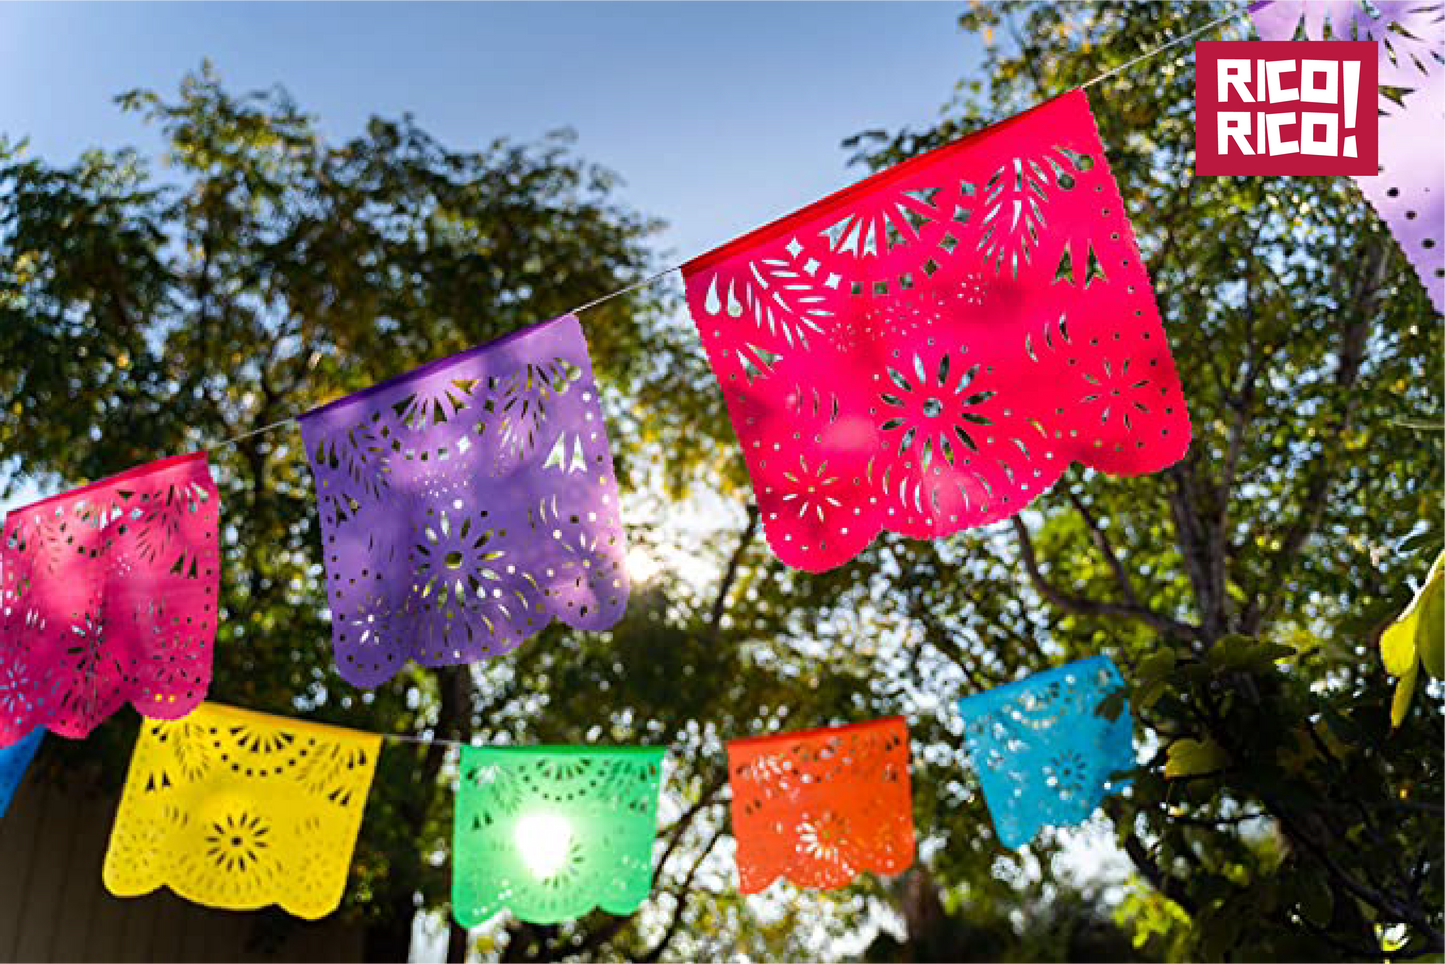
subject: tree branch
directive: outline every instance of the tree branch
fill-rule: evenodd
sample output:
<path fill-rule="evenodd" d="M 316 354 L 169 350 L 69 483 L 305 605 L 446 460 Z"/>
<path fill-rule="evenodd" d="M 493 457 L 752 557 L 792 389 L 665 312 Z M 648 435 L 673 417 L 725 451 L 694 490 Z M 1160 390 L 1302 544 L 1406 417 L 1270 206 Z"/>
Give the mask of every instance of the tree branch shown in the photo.
<path fill-rule="evenodd" d="M 702 812 L 717 803 L 716 796 L 727 783 L 727 774 L 725 768 L 713 779 L 698 800 L 674 822 L 667 832 L 668 843 L 655 868 L 654 878 L 659 879 L 678 847 L 687 829 Z M 579 941 L 567 944 L 563 952 L 571 956 L 581 956 L 604 945 L 614 939 L 636 916 L 635 912 L 625 915 L 611 916 L 598 926 L 592 929 Z M 695 869 L 686 876 L 686 886 L 690 886 Z"/>
<path fill-rule="evenodd" d="M 1218 600 L 1222 628 L 1228 629 L 1227 569 L 1233 545 L 1229 537 L 1229 518 L 1234 489 L 1249 425 L 1252 421 L 1252 409 L 1257 385 L 1264 359 L 1256 341 L 1256 259 L 1250 259 L 1246 280 L 1244 362 L 1238 390 L 1224 395 L 1225 404 L 1234 408 L 1235 416 L 1231 425 L 1222 475 L 1218 487 L 1218 504 L 1209 546 L 1211 567 L 1209 573 L 1214 594 Z M 1256 225 L 1252 248 L 1256 247 L 1263 225 L 1263 220 Z"/>
<path fill-rule="evenodd" d="M 1370 948 L 1341 940 L 1327 930 L 1315 925 L 1299 914 L 1296 922 L 1311 934 L 1342 953 L 1346 959 L 1354 959 L 1380 961 L 1387 959 L 1380 947 Z"/>
<path fill-rule="evenodd" d="M 1184 885 L 1178 879 L 1167 875 L 1154 859 L 1137 835 L 1131 832 L 1124 842 L 1124 849 L 1134 865 L 1155 890 L 1178 905 L 1187 914 L 1192 917 L 1197 913 L 1197 907 L 1186 894 Z"/>
<path fill-rule="evenodd" d="M 724 833 L 721 825 L 713 834 L 708 843 L 701 851 L 691 865 L 685 877 L 674 893 L 675 906 L 667 928 L 654 946 L 638 957 L 639 961 L 655 964 L 676 936 L 682 923 L 683 915 L 692 891 L 692 884 L 701 866 L 715 848 Z"/>
<path fill-rule="evenodd" d="M 711 609 L 709 624 L 714 634 L 718 631 L 726 608 L 727 598 L 737 577 L 742 560 L 755 538 L 760 522 L 760 510 L 756 504 L 750 504 L 747 508 L 748 521 L 739 537 L 738 543 L 729 559 Z"/>
<path fill-rule="evenodd" d="M 1282 602 L 1289 572 L 1294 568 L 1297 557 L 1323 517 L 1327 495 L 1336 471 L 1335 458 L 1349 430 L 1359 397 L 1353 390 L 1363 366 L 1370 327 L 1368 304 L 1387 276 L 1391 259 L 1389 247 L 1376 237 L 1366 250 L 1352 288 L 1349 311 L 1345 312 L 1335 382 L 1341 401 L 1336 424 L 1325 432 L 1322 449 L 1307 461 L 1307 468 L 1296 498 L 1290 501 L 1299 507 L 1295 516 L 1280 536 L 1278 549 L 1269 561 L 1265 578 L 1247 604 L 1241 619 L 1241 631 L 1254 636 L 1268 623 Z"/>
<path fill-rule="evenodd" d="M 1026 526 L 1017 515 L 1010 520 L 1019 543 L 1021 559 L 1035 589 L 1049 602 L 1072 613 L 1090 616 L 1117 616 L 1142 621 L 1163 635 L 1190 639 L 1198 638 L 1199 632 L 1197 628 L 1141 606 L 1100 601 L 1067 593 L 1050 583 L 1039 567 L 1033 543 Z"/>
<path fill-rule="evenodd" d="M 1419 931 L 1426 941 L 1425 952 L 1437 952 L 1445 950 L 1445 935 L 1433 925 L 1428 914 L 1415 907 L 1400 902 L 1390 895 L 1357 880 L 1345 871 L 1329 854 L 1328 848 L 1317 843 L 1296 824 L 1289 814 L 1272 805 L 1270 809 L 1285 828 L 1289 839 L 1300 845 L 1321 863 L 1332 879 L 1358 899 L 1384 913 L 1391 919 L 1408 924 Z"/>
<path fill-rule="evenodd" d="M 1127 603 L 1143 608 L 1127 572 L 1122 564 L 1106 534 L 1086 506 L 1073 491 L 1068 491 L 1067 497 L 1084 522 L 1090 533 L 1096 546 L 1104 557 L 1112 572 L 1122 595 Z"/>

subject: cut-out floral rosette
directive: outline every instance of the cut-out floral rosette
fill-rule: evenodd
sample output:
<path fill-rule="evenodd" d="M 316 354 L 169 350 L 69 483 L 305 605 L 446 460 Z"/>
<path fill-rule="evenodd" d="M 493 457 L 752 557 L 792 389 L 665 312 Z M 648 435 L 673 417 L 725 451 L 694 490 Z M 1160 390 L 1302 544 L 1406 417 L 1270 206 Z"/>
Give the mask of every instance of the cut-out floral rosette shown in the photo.
<path fill-rule="evenodd" d="M 353 684 L 369 688 L 387 680 L 409 659 L 430 667 L 467 663 L 508 651 L 556 618 L 579 630 L 605 631 L 622 616 L 628 597 L 624 536 L 606 429 L 585 343 L 576 317 L 564 316 L 437 362 L 310 412 L 300 419 L 317 491 L 338 669 Z"/>
<path fill-rule="evenodd" d="M 986 130 L 896 166 L 685 265 L 688 302 L 739 437 L 772 549 L 788 565 L 816 572 L 845 563 L 884 529 L 916 538 L 934 538 L 1011 516 L 1047 489 L 1073 460 L 1116 474 L 1150 473 L 1176 462 L 1187 448 L 1191 431 L 1175 368 L 1132 231 L 1083 93 L 1078 90 Z"/>
<path fill-rule="evenodd" d="M 1300 28 L 1309 40 L 1369 40 L 1378 43 L 1379 123 L 1379 175 L 1353 178 L 1405 253 L 1437 311 L 1445 312 L 1445 175 L 1440 162 L 1438 137 L 1421 136 L 1432 129 L 1439 133 L 1445 125 L 1445 22 L 1439 4 L 1428 0 L 1382 0 L 1370 3 L 1354 0 L 1271 0 L 1250 5 L 1250 14 L 1261 41 L 1292 41 Z"/>
<path fill-rule="evenodd" d="M 505 909 L 523 921 L 545 924 L 578 918 L 596 907 L 615 915 L 632 914 L 650 894 L 652 875 L 651 855 L 665 748 L 627 747 L 542 746 L 538 747 L 463 747 L 461 759 L 461 778 L 454 811 L 452 907 L 456 920 L 465 926 L 478 926 Z"/>
<path fill-rule="evenodd" d="M 731 741 L 727 745 L 733 820 L 741 893 L 759 893 L 781 877 L 803 887 L 832 888 L 846 884 L 864 870 L 896 876 L 913 864 L 914 846 L 907 726 L 900 716 L 849 725 Z"/>
<path fill-rule="evenodd" d="M 1111 775 L 1134 768 L 1132 717 L 1126 700 L 1114 718 L 1101 711 L 1105 700 L 1124 685 L 1111 660 L 1097 655 L 964 698 L 959 704 L 972 763 L 1002 844 L 1015 849 L 1029 843 L 1043 826 L 1069 826 L 1087 821 L 1106 796 L 1127 785 L 1127 778 L 1116 782 Z"/>
<path fill-rule="evenodd" d="M 146 722 L 138 738 L 104 863 L 103 879 L 108 891 L 119 897 L 141 896 L 166 885 L 182 898 L 210 907 L 232 910 L 254 910 L 274 903 L 296 916 L 315 920 L 335 910 L 341 901 L 380 746 L 378 735 L 206 703 L 182 720 Z"/>
<path fill-rule="evenodd" d="M 10 512 L 0 542 L 0 745 L 13 744 L 40 726 L 67 738 L 81 739 L 128 701 L 147 717 L 168 719 L 183 716 L 204 699 L 210 680 L 219 575 L 218 539 L 219 495 L 209 473 L 205 452 L 197 452 L 149 464 Z"/>

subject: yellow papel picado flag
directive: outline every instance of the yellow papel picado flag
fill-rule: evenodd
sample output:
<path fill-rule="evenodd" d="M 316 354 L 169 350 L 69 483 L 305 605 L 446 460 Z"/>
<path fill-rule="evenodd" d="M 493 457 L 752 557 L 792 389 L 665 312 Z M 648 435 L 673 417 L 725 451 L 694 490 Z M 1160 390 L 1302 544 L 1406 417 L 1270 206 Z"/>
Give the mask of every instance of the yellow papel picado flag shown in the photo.
<path fill-rule="evenodd" d="M 380 746 L 380 736 L 207 703 L 179 721 L 146 721 L 137 743 L 104 864 L 104 884 L 116 896 L 140 896 L 165 885 L 181 897 L 208 906 L 239 911 L 274 904 L 299 917 L 315 920 L 339 906 Z"/>

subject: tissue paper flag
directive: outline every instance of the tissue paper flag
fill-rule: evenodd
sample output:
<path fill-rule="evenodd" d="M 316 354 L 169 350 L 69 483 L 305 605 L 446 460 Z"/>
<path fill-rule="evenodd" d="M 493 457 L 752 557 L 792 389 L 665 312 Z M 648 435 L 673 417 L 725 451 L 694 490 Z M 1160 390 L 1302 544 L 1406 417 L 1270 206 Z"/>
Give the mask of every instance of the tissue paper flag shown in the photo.
<path fill-rule="evenodd" d="M 1260 40 L 1292 40 L 1302 21 L 1306 38 L 1313 40 L 1336 39 L 1377 41 L 1378 49 L 1380 175 L 1354 178 L 1359 187 L 1399 243 L 1439 312 L 1445 309 L 1445 174 L 1442 170 L 1438 135 L 1445 127 L 1445 18 L 1439 4 L 1420 0 L 1376 0 L 1368 5 L 1358 0 L 1277 0 L 1251 5 L 1250 13 Z M 1398 100 L 1385 92 L 1387 88 L 1401 95 Z"/>
<path fill-rule="evenodd" d="M 620 619 L 628 598 L 624 537 L 608 440 L 585 343 L 576 317 L 565 316 L 440 361 L 305 414 L 300 421 L 318 495 L 338 669 L 352 683 L 370 688 L 390 678 L 409 658 L 431 667 L 471 662 L 510 650 L 556 617 L 579 630 L 603 631 Z"/>
<path fill-rule="evenodd" d="M 783 875 L 799 886 L 826 888 L 842 886 L 863 870 L 899 875 L 912 864 L 914 848 L 907 728 L 900 716 L 841 727 L 772 735 L 727 743 L 732 799 L 732 815 L 742 893 L 756 893 Z"/>
<path fill-rule="evenodd" d="M 294 915 L 313 920 L 334 911 L 341 900 L 380 746 L 377 735 L 207 703 L 179 721 L 146 722 L 139 735 L 105 859 L 102 878 L 108 890 L 120 898 L 146 894 L 165 884 L 181 897 L 206 906 L 245 911 L 275 903 Z"/>
<path fill-rule="evenodd" d="M 637 909 L 650 892 L 659 785 L 664 748 L 553 746 L 545 747 L 462 747 L 462 775 L 454 812 L 453 914 L 461 924 L 477 926 L 505 908 L 528 923 L 550 924 L 582 916 L 596 906 L 613 915 L 628 915 Z"/>
<path fill-rule="evenodd" d="M 1112 720 L 1100 710 L 1104 700 L 1123 684 L 1111 661 L 1101 655 L 1069 664 L 963 699 L 960 704 L 972 759 L 1001 843 L 1015 849 L 1031 841 L 1041 827 L 1076 824 L 1088 819 L 1106 795 L 1119 787 L 1110 774 L 1133 768 L 1132 721 L 1126 702 Z"/>
<path fill-rule="evenodd" d="M 688 302 L 740 439 L 770 545 L 785 564 L 814 572 L 842 565 L 884 528 L 915 538 L 934 538 L 1011 516 L 1047 489 L 1073 460 L 1113 474 L 1140 474 L 1162 469 L 1182 457 L 1191 435 L 1186 408 L 1144 267 L 1083 92 L 1077 91 L 895 167 L 688 263 L 683 269 Z"/>
<path fill-rule="evenodd" d="M 184 715 L 204 699 L 209 685 L 219 579 L 218 527 L 219 499 L 203 451 L 147 465 L 9 513 L 0 545 L 0 746 L 13 743 L 40 727 L 72 739 L 83 738 L 128 700 L 147 717 L 170 719 Z"/>
<path fill-rule="evenodd" d="M 38 727 L 31 734 L 14 744 L 0 748 L 0 818 L 6 813 L 14 793 L 29 767 L 46 731 Z"/>

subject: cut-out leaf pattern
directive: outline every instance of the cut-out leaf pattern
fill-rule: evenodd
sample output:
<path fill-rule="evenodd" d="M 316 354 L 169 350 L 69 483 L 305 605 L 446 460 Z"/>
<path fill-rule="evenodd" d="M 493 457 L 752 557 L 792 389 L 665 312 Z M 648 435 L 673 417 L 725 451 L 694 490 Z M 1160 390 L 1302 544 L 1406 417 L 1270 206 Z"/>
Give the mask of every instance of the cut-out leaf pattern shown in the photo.
<path fill-rule="evenodd" d="M 1438 137 L 1421 135 L 1445 127 L 1445 6 L 1434 0 L 1276 0 L 1250 6 L 1250 15 L 1261 40 L 1292 40 L 1299 30 L 1309 40 L 1372 40 L 1378 43 L 1380 175 L 1355 177 L 1357 184 L 1401 246 L 1438 311 L 1445 312 L 1445 176 L 1439 160 Z"/>
<path fill-rule="evenodd" d="M 885 529 L 916 538 L 935 538 L 1011 516 L 1049 488 L 1073 459 L 1114 474 L 1139 474 L 1164 468 L 1181 458 L 1191 437 L 1187 411 L 1146 274 L 1083 93 L 1079 91 L 897 166 L 692 261 L 683 268 L 690 308 L 741 443 L 769 542 L 783 563 L 816 572 L 844 564 Z"/>
<path fill-rule="evenodd" d="M 148 717 L 170 719 L 184 715 L 203 700 L 209 686 L 219 580 L 218 526 L 219 494 L 210 476 L 205 453 L 192 453 L 141 467 L 9 513 L 0 545 L 0 746 L 12 744 L 40 726 L 71 739 L 83 738 L 127 701 Z"/>
<path fill-rule="evenodd" d="M 1111 775 L 1134 768 L 1132 717 L 1124 700 L 1111 717 L 1110 700 L 1119 696 L 1124 685 L 1111 661 L 1101 655 L 1053 669 L 963 699 L 959 704 L 970 754 L 1001 844 L 1018 849 L 1031 841 L 1043 826 L 1068 826 L 1085 821 L 1108 794 L 1120 788 Z"/>
<path fill-rule="evenodd" d="M 300 419 L 318 496 L 338 670 L 357 686 L 374 686 L 391 677 L 409 658 L 429 667 L 466 663 L 510 650 L 556 617 L 579 629 L 603 631 L 620 618 L 628 597 L 624 537 L 604 420 L 580 325 L 569 315 L 435 363 L 311 412 Z M 360 445 L 357 459 L 355 439 L 381 439 L 381 445 Z"/>
<path fill-rule="evenodd" d="M 742 893 L 757 893 L 782 876 L 800 886 L 827 888 L 843 886 L 864 870 L 896 876 L 913 864 L 914 848 L 907 727 L 903 718 L 893 717 L 846 726 L 732 741 L 727 744 L 730 780 L 733 794 L 732 815 Z"/>
<path fill-rule="evenodd" d="M 274 903 L 296 916 L 316 920 L 339 907 L 380 746 L 380 736 L 206 703 L 182 720 L 144 724 L 136 745 L 104 863 L 103 878 L 107 890 L 119 897 L 141 896 L 166 885 L 182 898 L 213 908 L 250 911 Z"/>

